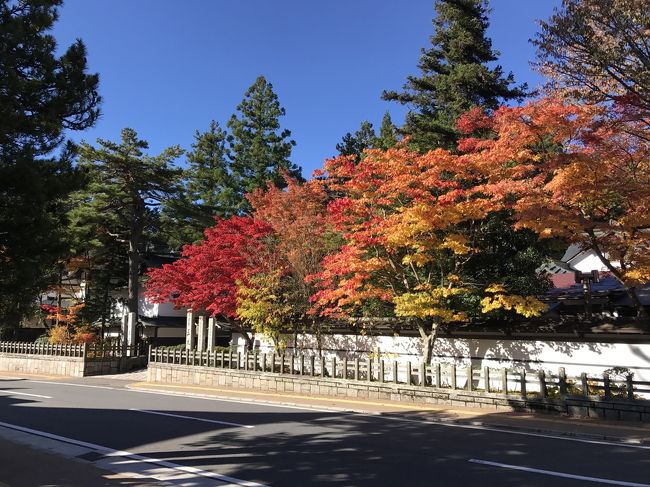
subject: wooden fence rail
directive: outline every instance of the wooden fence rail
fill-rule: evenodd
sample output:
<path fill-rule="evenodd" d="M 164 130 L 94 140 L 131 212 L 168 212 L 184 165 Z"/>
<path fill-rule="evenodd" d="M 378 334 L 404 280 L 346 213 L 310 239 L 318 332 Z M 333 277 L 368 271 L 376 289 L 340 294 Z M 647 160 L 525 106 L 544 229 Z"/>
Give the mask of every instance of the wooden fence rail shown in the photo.
<path fill-rule="evenodd" d="M 431 364 L 391 361 L 361 357 L 340 360 L 336 357 L 325 358 L 321 356 L 248 352 L 244 354 L 237 352 L 219 352 L 153 348 L 149 354 L 149 362 L 190 366 L 198 366 L 302 376 L 334 378 L 353 381 L 366 381 L 458 390 L 477 391 L 508 395 L 517 395 L 521 397 L 562 398 L 569 396 L 601 397 L 631 400 L 650 396 L 650 382 L 634 380 L 632 375 L 614 377 L 609 375 L 591 376 L 584 373 L 577 377 L 568 377 L 563 367 L 554 374 L 541 370 L 536 374 L 527 373 L 523 370 L 485 367 L 481 370 L 471 366 L 458 366 L 454 364 Z"/>
<path fill-rule="evenodd" d="M 71 344 L 63 345 L 45 344 L 29 342 L 0 342 L 0 353 L 5 353 L 31 355 L 56 356 L 69 357 L 82 357 L 88 360 L 117 358 L 129 356 L 144 356 L 147 352 L 145 346 L 141 344 L 127 347 L 118 344 L 112 345 L 86 344 Z"/>
<path fill-rule="evenodd" d="M 24 354 L 31 355 L 45 355 L 54 356 L 77 357 L 83 357 L 84 355 L 86 346 L 82 344 L 66 345 L 62 345 L 44 344 L 28 342 L 0 342 L 0 353 Z"/>

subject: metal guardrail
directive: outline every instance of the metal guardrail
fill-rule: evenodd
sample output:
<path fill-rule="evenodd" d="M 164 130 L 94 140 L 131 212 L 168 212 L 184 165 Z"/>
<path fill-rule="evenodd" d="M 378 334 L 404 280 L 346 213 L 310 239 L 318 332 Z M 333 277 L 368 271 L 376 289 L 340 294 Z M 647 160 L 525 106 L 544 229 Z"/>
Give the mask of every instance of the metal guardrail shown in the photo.
<path fill-rule="evenodd" d="M 542 370 L 536 373 L 527 373 L 525 369 L 516 370 L 505 368 L 458 366 L 454 364 L 431 364 L 391 361 L 362 356 L 352 359 L 332 357 L 326 358 L 313 355 L 287 355 L 270 353 L 200 352 L 196 351 L 153 348 L 149 353 L 149 363 L 173 364 L 184 366 L 198 366 L 299 376 L 333 378 L 354 381 L 364 381 L 446 389 L 483 392 L 507 395 L 517 395 L 523 398 L 565 398 L 569 396 L 597 397 L 611 399 L 633 400 L 650 397 L 650 382 L 634 380 L 632 374 L 624 377 L 607 374 L 596 376 L 584 373 L 576 377 L 568 377 L 563 367 L 555 374 Z"/>

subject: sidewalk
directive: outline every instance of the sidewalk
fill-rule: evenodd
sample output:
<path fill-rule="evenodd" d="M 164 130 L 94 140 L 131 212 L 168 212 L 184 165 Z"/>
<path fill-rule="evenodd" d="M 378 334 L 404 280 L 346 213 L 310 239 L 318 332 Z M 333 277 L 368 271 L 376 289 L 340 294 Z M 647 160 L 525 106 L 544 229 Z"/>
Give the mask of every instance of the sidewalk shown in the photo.
<path fill-rule="evenodd" d="M 431 405 L 409 404 L 393 401 L 356 400 L 319 396 L 307 396 L 294 393 L 276 393 L 230 388 L 221 388 L 141 382 L 125 385 L 129 388 L 186 395 L 248 401 L 271 404 L 277 404 L 349 411 L 364 414 L 375 414 L 406 419 L 421 420 L 461 425 L 491 428 L 551 435 L 646 445 L 650 445 L 650 423 L 639 423 L 538 414 L 513 412 L 504 412 L 479 408 L 459 408 Z"/>
<path fill-rule="evenodd" d="M 22 443 L 15 443 L 0 437 L 0 487 L 35 487 L 40 486 L 55 487 L 116 487 L 120 486 L 141 487 L 151 487 L 162 484 L 148 482 L 99 469 L 90 463 L 66 457 L 47 451 L 33 448 Z"/>

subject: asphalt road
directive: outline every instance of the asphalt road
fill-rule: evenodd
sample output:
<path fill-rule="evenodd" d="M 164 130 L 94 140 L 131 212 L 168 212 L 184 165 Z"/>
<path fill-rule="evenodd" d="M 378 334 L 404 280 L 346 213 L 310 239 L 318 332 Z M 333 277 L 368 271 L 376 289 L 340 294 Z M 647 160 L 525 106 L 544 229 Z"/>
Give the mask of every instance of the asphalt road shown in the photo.
<path fill-rule="evenodd" d="M 45 447 L 94 462 L 105 468 L 140 470 L 150 475 L 165 474 L 174 485 L 365 486 L 554 486 L 618 485 L 650 487 L 650 451 L 647 447 L 493 430 L 486 428 L 430 423 L 425 420 L 380 416 L 245 402 L 189 397 L 124 389 L 115 382 L 84 379 L 72 382 L 0 378 L 0 430 L 28 436 Z M 11 459 L 0 459 L 0 473 L 3 467 Z"/>

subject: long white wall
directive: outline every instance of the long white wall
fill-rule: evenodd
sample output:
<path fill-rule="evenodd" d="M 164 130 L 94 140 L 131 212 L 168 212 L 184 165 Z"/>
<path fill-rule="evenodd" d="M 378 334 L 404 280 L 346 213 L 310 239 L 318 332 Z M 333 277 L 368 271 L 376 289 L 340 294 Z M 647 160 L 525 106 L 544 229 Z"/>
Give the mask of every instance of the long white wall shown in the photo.
<path fill-rule="evenodd" d="M 559 367 L 565 367 L 568 375 L 578 375 L 583 372 L 590 374 L 600 374 L 605 370 L 615 367 L 629 368 L 634 374 L 635 380 L 650 381 L 650 343 L 598 343 L 571 341 L 543 341 L 499 339 L 438 338 L 434 348 L 434 362 L 465 365 L 471 361 L 475 367 L 494 367 L 525 368 L 530 371 L 542 369 L 556 373 Z M 323 351 L 326 355 L 352 358 L 359 354 L 372 353 L 386 359 L 395 359 L 402 361 L 420 362 L 422 347 L 418 337 L 369 336 L 347 335 L 325 335 L 323 339 Z M 298 335 L 298 349 L 310 354 L 318 353 L 316 336 L 312 335 Z M 261 352 L 273 351 L 273 344 L 259 335 L 255 341 Z M 243 352 L 245 343 L 242 337 L 233 336 L 233 342 Z M 293 352 L 293 336 L 288 335 L 283 338 L 288 345 L 287 352 Z"/>

